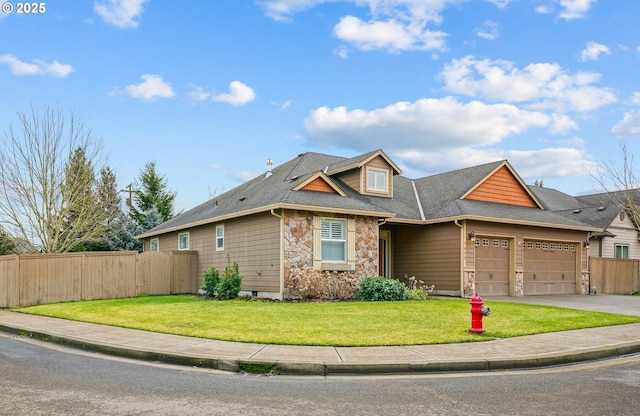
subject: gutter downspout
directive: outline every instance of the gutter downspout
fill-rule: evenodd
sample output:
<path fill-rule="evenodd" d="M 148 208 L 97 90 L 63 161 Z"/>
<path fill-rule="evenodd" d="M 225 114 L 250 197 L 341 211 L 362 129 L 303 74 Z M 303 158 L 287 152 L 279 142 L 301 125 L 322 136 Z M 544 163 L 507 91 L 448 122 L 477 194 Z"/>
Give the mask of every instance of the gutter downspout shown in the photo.
<path fill-rule="evenodd" d="M 458 219 L 454 220 L 454 224 L 460 228 L 460 246 L 461 250 L 460 261 L 460 269 L 461 273 L 460 278 L 460 294 L 463 299 L 465 295 L 464 290 L 464 262 L 466 253 L 465 252 L 465 228 L 466 224 L 460 224 Z"/>
<path fill-rule="evenodd" d="M 280 220 L 280 235 L 279 242 L 280 246 L 279 255 L 279 271 L 280 295 L 281 301 L 284 297 L 284 219 L 283 215 L 275 213 L 274 207 L 270 210 L 270 214 Z"/>

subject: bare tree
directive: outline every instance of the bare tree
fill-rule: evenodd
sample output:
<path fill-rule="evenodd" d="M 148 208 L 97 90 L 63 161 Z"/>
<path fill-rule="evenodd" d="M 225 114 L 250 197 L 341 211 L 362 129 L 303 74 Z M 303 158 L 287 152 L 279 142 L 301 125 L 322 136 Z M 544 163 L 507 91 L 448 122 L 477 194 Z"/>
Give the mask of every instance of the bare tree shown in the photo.
<path fill-rule="evenodd" d="M 81 201 L 93 200 L 94 196 L 86 193 L 96 191 L 91 181 L 95 181 L 94 169 L 103 163 L 101 139 L 95 137 L 91 131 L 73 115 L 65 118 L 60 110 L 48 107 L 38 111 L 32 107 L 29 112 L 18 113 L 18 126 L 10 125 L 0 145 L 0 223 L 16 237 L 29 243 L 28 250 L 32 252 L 65 252 L 82 242 L 98 238 L 102 235 L 105 222 L 104 213 L 96 204 L 86 204 Z M 75 169 L 73 165 L 80 154 L 84 163 L 91 168 Z"/>
<path fill-rule="evenodd" d="M 597 173 L 591 175 L 597 181 L 599 186 L 606 194 L 607 201 L 603 201 L 603 203 L 608 202 L 617 206 L 624 210 L 631 219 L 636 225 L 640 225 L 640 184 L 636 176 L 633 155 L 629 154 L 625 143 L 620 141 L 621 161 L 617 162 L 609 161 L 603 161 L 599 166 Z"/>

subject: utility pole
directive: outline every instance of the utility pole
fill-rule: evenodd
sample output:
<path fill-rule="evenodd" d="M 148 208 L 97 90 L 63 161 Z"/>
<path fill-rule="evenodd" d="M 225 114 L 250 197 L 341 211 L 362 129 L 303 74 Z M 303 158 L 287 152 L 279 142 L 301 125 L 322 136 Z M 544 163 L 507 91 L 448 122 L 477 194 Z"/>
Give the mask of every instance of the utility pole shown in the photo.
<path fill-rule="evenodd" d="M 132 205 L 132 194 L 135 192 L 137 192 L 137 190 L 135 190 L 134 191 L 133 186 L 131 182 L 125 189 L 119 191 L 121 192 L 128 193 L 129 196 L 127 197 L 125 202 L 128 207 L 131 207 Z"/>

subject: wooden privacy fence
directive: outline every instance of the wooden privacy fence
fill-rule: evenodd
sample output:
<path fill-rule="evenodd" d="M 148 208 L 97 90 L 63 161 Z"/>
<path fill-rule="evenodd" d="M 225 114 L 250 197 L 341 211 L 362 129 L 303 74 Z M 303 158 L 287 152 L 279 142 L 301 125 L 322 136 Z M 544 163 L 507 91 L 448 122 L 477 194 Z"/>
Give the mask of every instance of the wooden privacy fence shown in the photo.
<path fill-rule="evenodd" d="M 135 250 L 127 252 L 95 252 L 48 254 L 27 254 L 0 256 L 0 307 L 28 306 L 55 302 L 133 297 L 141 294 L 158 295 L 196 293 L 198 280 L 197 269 L 198 251 L 146 252 L 139 255 Z"/>
<path fill-rule="evenodd" d="M 618 259 L 595 257 L 590 257 L 590 273 L 591 279 L 590 286 L 593 291 L 595 287 L 596 293 L 611 294 L 629 295 L 640 291 L 640 260 L 634 259 Z"/>

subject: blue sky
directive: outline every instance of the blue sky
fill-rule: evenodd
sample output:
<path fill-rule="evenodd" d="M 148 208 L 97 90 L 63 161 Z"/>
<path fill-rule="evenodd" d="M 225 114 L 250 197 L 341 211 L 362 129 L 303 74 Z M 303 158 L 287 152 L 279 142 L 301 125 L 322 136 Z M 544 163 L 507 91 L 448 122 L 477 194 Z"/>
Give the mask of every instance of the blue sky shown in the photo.
<path fill-rule="evenodd" d="M 30 107 L 55 106 L 81 117 L 104 142 L 109 161 L 122 188 L 135 179 L 147 161 L 153 161 L 177 195 L 176 210 L 186 210 L 265 171 L 267 157 L 277 166 L 309 150 L 348 157 L 382 148 L 410 179 L 507 158 L 527 183 L 542 179 L 545 185 L 574 195 L 595 192 L 597 184 L 591 176 L 602 161 L 618 163 L 621 140 L 632 155 L 640 151 L 640 2 L 593 0 L 232 0 L 113 0 L 77 1 L 48 0 L 42 13 L 17 14 L 18 2 L 10 2 L 13 10 L 0 16 L 0 132 Z"/>

